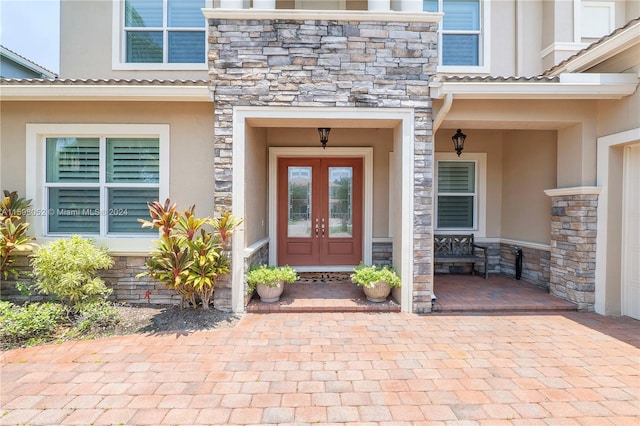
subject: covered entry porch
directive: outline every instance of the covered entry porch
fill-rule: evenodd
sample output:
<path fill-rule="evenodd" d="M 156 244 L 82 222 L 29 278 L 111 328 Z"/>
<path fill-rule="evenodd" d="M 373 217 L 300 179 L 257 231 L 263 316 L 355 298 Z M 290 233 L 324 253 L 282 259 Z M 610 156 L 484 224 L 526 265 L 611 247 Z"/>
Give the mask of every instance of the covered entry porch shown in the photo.
<path fill-rule="evenodd" d="M 467 313 L 536 312 L 577 311 L 577 305 L 550 295 L 547 290 L 502 274 L 492 274 L 487 281 L 483 277 L 457 274 L 435 274 L 434 288 L 438 298 L 434 301 L 432 313 Z M 395 312 L 400 311 L 400 305 L 390 298 L 386 303 L 372 303 L 367 301 L 362 290 L 350 281 L 347 273 L 303 274 L 300 281 L 286 286 L 280 302 L 270 304 L 261 303 L 257 297 L 251 300 L 247 306 L 247 311 L 254 313 L 287 312 Z"/>

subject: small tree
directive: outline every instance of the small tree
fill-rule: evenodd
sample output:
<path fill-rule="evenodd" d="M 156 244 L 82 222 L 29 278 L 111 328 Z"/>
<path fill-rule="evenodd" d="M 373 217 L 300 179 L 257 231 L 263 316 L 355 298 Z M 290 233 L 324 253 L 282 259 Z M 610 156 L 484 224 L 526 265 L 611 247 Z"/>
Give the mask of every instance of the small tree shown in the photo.
<path fill-rule="evenodd" d="M 16 260 L 17 252 L 32 251 L 37 245 L 31 242 L 35 239 L 27 235 L 29 224 L 23 221 L 23 217 L 31 206 L 31 200 L 24 199 L 19 197 L 16 191 L 11 192 L 4 190 L 4 196 L 0 201 L 0 274 L 3 279 L 6 279 L 10 273 L 18 279 L 20 272 L 11 266 Z"/>
<path fill-rule="evenodd" d="M 181 305 L 197 307 L 197 296 L 201 300 L 203 309 L 208 309 L 219 277 L 229 273 L 230 261 L 225 249 L 233 232 L 243 222 L 227 212 L 216 218 L 196 218 L 194 205 L 183 212 L 178 212 L 176 204 L 167 199 L 163 205 L 158 201 L 148 204 L 151 221 L 139 219 L 143 227 L 158 228 L 160 237 L 146 262 L 147 270 L 136 277 L 148 276 L 163 283 L 181 295 Z M 208 232 L 204 227 L 210 225 L 215 233 Z"/>
<path fill-rule="evenodd" d="M 31 258 L 35 288 L 40 292 L 48 295 L 52 294 L 68 305 L 75 306 L 86 303 L 98 302 L 105 299 L 112 291 L 105 284 L 103 280 L 95 275 L 98 270 L 108 269 L 113 265 L 113 261 L 104 248 L 95 247 L 92 240 L 82 238 L 76 234 L 69 238 L 53 241 L 41 247 Z"/>

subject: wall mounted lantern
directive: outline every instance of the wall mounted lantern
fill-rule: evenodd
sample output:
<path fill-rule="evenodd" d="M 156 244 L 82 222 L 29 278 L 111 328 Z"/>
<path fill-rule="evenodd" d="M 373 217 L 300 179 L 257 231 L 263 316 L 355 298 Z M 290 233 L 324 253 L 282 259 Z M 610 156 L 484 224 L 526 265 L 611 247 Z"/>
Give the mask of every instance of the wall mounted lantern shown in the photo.
<path fill-rule="evenodd" d="M 318 132 L 320 136 L 320 141 L 322 145 L 323 149 L 325 149 L 328 141 L 329 134 L 331 130 L 331 128 L 318 128 Z"/>
<path fill-rule="evenodd" d="M 458 156 L 460 156 L 462 151 L 464 147 L 464 143 L 466 138 L 466 135 L 461 132 L 461 129 L 457 129 L 456 135 L 452 136 L 452 140 L 454 145 L 454 148 Z"/>

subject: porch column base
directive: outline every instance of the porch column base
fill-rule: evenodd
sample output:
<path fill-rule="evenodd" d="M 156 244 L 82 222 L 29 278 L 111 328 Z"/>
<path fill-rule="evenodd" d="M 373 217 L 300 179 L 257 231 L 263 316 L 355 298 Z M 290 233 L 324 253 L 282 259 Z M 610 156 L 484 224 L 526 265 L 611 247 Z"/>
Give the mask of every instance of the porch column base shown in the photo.
<path fill-rule="evenodd" d="M 579 310 L 588 311 L 593 311 L 595 303 L 595 276 L 598 197 L 601 189 L 593 187 L 579 187 L 549 190 L 544 192 L 552 198 L 551 242 L 550 273 L 550 294 L 577 304 Z"/>

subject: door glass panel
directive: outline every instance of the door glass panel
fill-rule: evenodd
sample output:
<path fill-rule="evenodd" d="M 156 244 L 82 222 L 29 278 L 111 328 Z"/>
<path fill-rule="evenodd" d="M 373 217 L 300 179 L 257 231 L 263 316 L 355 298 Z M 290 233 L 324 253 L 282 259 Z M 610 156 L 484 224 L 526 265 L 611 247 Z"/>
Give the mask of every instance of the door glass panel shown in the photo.
<path fill-rule="evenodd" d="M 352 237 L 352 203 L 353 173 L 352 167 L 329 167 L 329 237 Z"/>
<path fill-rule="evenodd" d="M 312 167 L 301 167 L 293 166 L 288 168 L 288 237 L 312 237 L 311 211 L 312 181 Z"/>

